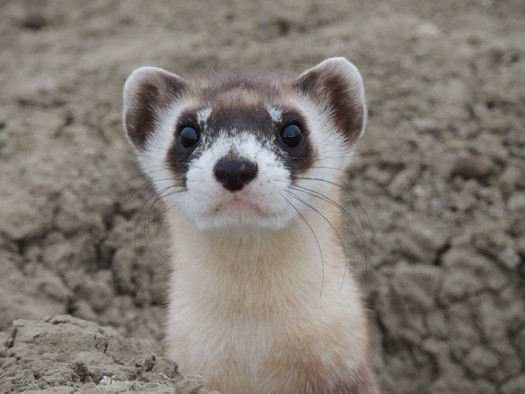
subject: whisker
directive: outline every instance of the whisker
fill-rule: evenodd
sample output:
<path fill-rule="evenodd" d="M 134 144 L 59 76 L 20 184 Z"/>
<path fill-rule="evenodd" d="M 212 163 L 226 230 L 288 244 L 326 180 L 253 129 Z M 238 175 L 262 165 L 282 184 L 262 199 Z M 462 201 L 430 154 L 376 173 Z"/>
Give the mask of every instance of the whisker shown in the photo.
<path fill-rule="evenodd" d="M 349 222 L 357 235 L 363 249 L 365 260 L 365 272 L 367 271 L 368 265 L 368 255 L 369 245 L 367 237 L 365 237 L 357 222 L 349 215 L 349 213 L 333 200 L 326 196 L 312 189 L 293 184 L 292 188 L 301 188 L 312 193 L 315 193 L 317 198 L 324 198 L 328 202 L 337 207 Z M 375 232 L 370 219 L 366 211 L 360 202 L 347 189 L 335 182 L 319 178 L 309 177 L 299 177 L 299 179 L 311 180 L 327 182 L 339 188 L 347 193 L 350 197 L 353 203 L 359 207 L 364 213 L 367 219 L 367 222 L 372 233 L 372 239 L 375 240 Z M 355 208 L 356 213 L 358 216 L 360 224 L 364 222 L 357 208 Z M 289 182 L 286 180 L 277 180 L 283 182 Z"/>
<path fill-rule="evenodd" d="M 361 244 L 363 250 L 365 261 L 365 272 L 367 272 L 368 264 L 368 243 L 366 238 L 362 232 L 356 221 L 351 217 L 347 211 L 340 206 L 337 202 L 322 194 L 312 189 L 296 185 L 290 187 L 291 189 L 302 192 L 329 203 L 338 209 L 343 215 L 351 224 L 357 235 Z M 345 267 L 345 275 L 346 273 L 346 265 Z"/>
<path fill-rule="evenodd" d="M 289 191 L 285 191 L 299 201 L 314 211 L 322 217 L 332 228 L 335 232 L 343 248 L 344 253 L 345 257 L 345 264 L 343 276 L 340 288 L 340 292 L 343 286 L 347 268 L 349 262 L 347 249 L 344 241 L 339 231 L 327 217 L 317 209 L 310 204 L 305 201 L 295 194 Z M 308 194 L 310 193 L 304 192 Z"/>
<path fill-rule="evenodd" d="M 123 185 L 128 184 L 133 180 L 144 177 L 144 174 L 148 175 L 150 175 L 156 172 L 164 170 L 164 167 L 154 171 L 145 171 L 143 175 L 142 173 L 123 180 L 115 185 L 115 188 L 119 188 Z M 154 188 L 150 180 L 147 180 L 137 187 L 134 187 L 134 190 L 124 199 L 123 204 L 130 200 L 134 196 L 142 189 L 146 186 L 150 185 L 150 188 Z M 171 180 L 171 178 L 163 178 L 158 181 L 164 181 Z"/>
<path fill-rule="evenodd" d="M 133 197 L 142 189 L 147 186 L 149 190 L 153 190 L 154 188 L 153 184 L 148 180 L 144 182 L 139 186 L 134 189 L 123 201 L 122 204 L 123 205 L 126 203 Z"/>
<path fill-rule="evenodd" d="M 166 192 L 176 187 L 174 184 L 165 188 L 158 193 L 155 193 L 145 201 L 141 209 L 138 214 L 136 219 L 134 232 L 133 239 L 133 245 L 135 257 L 137 260 L 138 256 L 137 246 L 136 242 L 138 235 L 137 230 L 138 232 L 139 222 L 141 218 L 147 211 L 144 221 L 144 231 L 146 243 L 147 243 L 152 251 L 156 252 L 156 259 L 160 256 L 161 261 L 157 260 L 157 262 L 165 262 L 168 257 L 164 255 L 156 248 L 150 232 L 153 209 L 155 205 L 161 198 L 165 198 L 167 196 Z M 163 224 L 161 230 L 164 226 Z"/>
<path fill-rule="evenodd" d="M 340 167 L 321 166 L 312 166 L 311 169 L 328 169 L 332 170 L 341 171 L 344 169 Z"/>
<path fill-rule="evenodd" d="M 166 260 L 166 256 L 163 255 L 156 247 L 151 234 L 151 225 L 153 209 L 156 203 L 157 202 L 161 199 L 161 195 L 157 195 L 157 197 L 153 203 L 148 211 L 146 218 L 145 225 L 146 240 L 147 242 L 150 246 L 153 251 L 156 252 L 157 256 L 161 258 L 161 260 Z"/>
<path fill-rule="evenodd" d="M 137 216 L 135 223 L 133 237 L 133 247 L 135 258 L 135 260 L 138 260 L 138 250 L 136 240 L 137 242 L 138 235 L 137 230 L 138 232 L 139 222 L 142 217 L 146 209 L 150 209 L 149 207 L 150 203 L 153 206 L 156 202 L 158 198 L 157 194 L 154 194 L 148 198 L 147 199 L 144 203 Z"/>
<path fill-rule="evenodd" d="M 354 204 L 363 212 L 366 217 L 366 221 L 370 230 L 372 233 L 372 239 L 375 240 L 375 231 L 373 227 L 372 223 L 365 209 L 358 199 L 347 189 L 336 182 L 330 181 L 325 179 L 313 177 L 297 177 L 300 179 L 319 181 L 325 182 L 330 184 L 338 188 L 347 194 L 350 198 L 353 204 Z M 362 223 L 363 221 L 358 209 L 356 207 L 356 213 Z"/>
<path fill-rule="evenodd" d="M 321 260 L 322 266 L 322 276 L 321 287 L 320 296 L 321 298 L 323 292 L 324 286 L 325 273 L 324 270 L 324 258 L 320 244 L 318 238 L 313 229 L 309 223 L 296 207 L 281 193 L 280 194 L 284 199 L 293 209 L 306 225 L 314 237 L 315 240 L 318 248 Z"/>
<path fill-rule="evenodd" d="M 144 226 L 145 226 L 146 241 L 152 251 L 155 252 L 157 257 L 163 262 L 164 262 L 169 258 L 161 252 L 155 245 L 154 238 L 152 237 L 151 228 L 153 210 L 155 206 L 155 204 L 163 198 L 162 194 L 158 194 L 152 204 L 151 204 L 146 217 Z M 168 217 L 164 215 L 164 212 L 161 212 L 161 216 L 163 221 L 161 227 L 161 231 L 164 225 L 165 220 Z M 168 187 L 164 190 L 169 189 Z"/>
<path fill-rule="evenodd" d="M 178 186 L 173 185 L 172 186 L 165 188 L 161 194 L 159 195 L 160 199 L 165 199 L 168 197 L 173 196 L 177 194 L 185 192 L 182 190 L 173 190 L 169 191 L 171 189 L 174 189 Z M 164 216 L 166 216 L 166 213 L 175 208 L 175 206 L 169 206 L 160 213 Z M 168 191 L 170 192 L 169 193 L 165 193 Z"/>
<path fill-rule="evenodd" d="M 318 192 L 305 188 L 296 185 L 291 187 L 291 189 L 302 192 L 322 200 L 323 201 L 328 202 L 340 210 L 343 214 L 355 228 L 359 235 L 360 240 L 363 247 L 365 259 L 365 268 L 367 265 L 367 253 L 366 244 L 364 244 L 359 229 L 353 220 L 343 208 L 338 204 L 334 201 Z M 344 250 L 345 254 L 345 265 L 342 279 L 340 289 L 341 292 L 344 283 L 344 279 L 350 262 L 349 261 L 346 246 L 339 233 L 336 229 L 336 232 L 340 240 Z M 335 229 L 332 223 L 329 224 Z"/>

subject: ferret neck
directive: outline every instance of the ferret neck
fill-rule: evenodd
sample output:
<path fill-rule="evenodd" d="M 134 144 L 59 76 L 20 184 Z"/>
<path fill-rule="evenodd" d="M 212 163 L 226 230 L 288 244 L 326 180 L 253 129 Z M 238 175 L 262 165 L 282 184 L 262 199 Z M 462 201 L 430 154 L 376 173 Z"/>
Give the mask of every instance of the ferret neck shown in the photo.
<path fill-rule="evenodd" d="M 304 218 L 310 223 L 306 226 L 301 222 L 294 222 L 284 229 L 271 231 L 267 230 L 243 233 L 199 230 L 184 218 L 176 216 L 170 218 L 175 268 L 177 271 L 188 269 L 192 270 L 199 269 L 202 275 L 203 271 L 214 271 L 222 275 L 229 273 L 240 278 L 245 275 L 250 276 L 255 272 L 259 272 L 267 274 L 272 272 L 281 273 L 292 271 L 294 276 L 300 276 L 302 271 L 307 271 L 309 276 L 313 274 L 320 278 L 325 275 L 330 268 L 331 262 L 343 260 L 343 265 L 338 268 L 344 269 L 344 257 L 343 248 L 335 239 L 333 227 L 328 224 L 324 218 L 313 216 Z"/>

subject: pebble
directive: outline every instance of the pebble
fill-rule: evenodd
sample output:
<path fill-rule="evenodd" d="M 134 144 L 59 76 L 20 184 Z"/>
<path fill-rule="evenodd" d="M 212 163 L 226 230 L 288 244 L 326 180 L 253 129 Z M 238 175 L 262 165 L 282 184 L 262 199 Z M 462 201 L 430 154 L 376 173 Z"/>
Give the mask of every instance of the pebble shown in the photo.
<path fill-rule="evenodd" d="M 472 179 L 472 178 L 480 180 L 486 178 L 494 172 L 494 165 L 490 159 L 485 158 L 472 155 L 464 155 L 457 158 L 453 166 L 451 173 L 452 177 L 458 175 L 466 179 Z"/>
<path fill-rule="evenodd" d="M 22 26 L 29 29 L 38 30 L 45 26 L 49 23 L 49 19 L 41 10 L 35 9 L 27 9 L 22 16 L 21 21 Z"/>

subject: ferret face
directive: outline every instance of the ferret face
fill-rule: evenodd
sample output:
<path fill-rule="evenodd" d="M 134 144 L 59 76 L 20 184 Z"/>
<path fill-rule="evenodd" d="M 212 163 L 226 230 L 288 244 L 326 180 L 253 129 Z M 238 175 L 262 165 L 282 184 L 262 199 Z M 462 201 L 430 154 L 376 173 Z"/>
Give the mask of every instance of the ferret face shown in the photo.
<path fill-rule="evenodd" d="M 128 137 L 136 149 L 142 169 L 152 180 L 158 193 L 170 209 L 175 209 L 202 230 L 246 231 L 283 228 L 309 210 L 316 209 L 330 196 L 333 184 L 349 163 L 353 147 L 365 128 L 366 112 L 362 80 L 356 68 L 344 58 L 333 58 L 325 61 L 295 78 L 258 74 L 208 75 L 185 79 L 160 69 L 145 67 L 136 70 L 127 80 L 124 91 L 124 123 Z"/>

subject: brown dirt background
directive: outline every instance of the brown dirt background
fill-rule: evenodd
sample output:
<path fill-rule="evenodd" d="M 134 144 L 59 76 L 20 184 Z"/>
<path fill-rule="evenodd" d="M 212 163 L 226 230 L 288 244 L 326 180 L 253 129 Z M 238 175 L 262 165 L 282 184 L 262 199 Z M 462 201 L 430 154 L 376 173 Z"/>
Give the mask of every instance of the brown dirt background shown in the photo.
<path fill-rule="evenodd" d="M 0 391 L 45 390 L 59 392 L 160 391 L 196 391 L 167 378 L 161 384 L 146 376 L 147 371 L 168 375 L 165 359 L 153 368 L 147 352 L 159 355 L 167 268 L 160 207 L 151 208 L 153 194 L 138 171 L 120 124 L 121 88 L 127 75 L 139 65 L 156 65 L 184 75 L 197 70 L 278 70 L 299 72 L 330 56 L 343 55 L 355 62 L 364 76 L 370 109 L 369 125 L 346 185 L 365 208 L 375 231 L 375 237 L 357 204 L 348 198 L 347 205 L 368 244 L 367 262 L 357 232 L 349 230 L 347 236 L 354 246 L 354 267 L 368 293 L 373 325 L 377 333 L 377 363 L 386 393 L 525 393 L 525 4 L 522 0 L 494 1 L 338 0 L 329 2 L 289 0 L 275 4 L 236 0 L 196 1 L 10 1 L 0 0 L 0 331 Z M 93 331 L 121 349 L 108 358 L 80 357 L 99 346 L 86 344 Z M 477 180 L 454 163 L 467 153 L 480 159 L 474 168 L 488 173 Z M 103 375 L 127 382 L 116 386 L 97 384 Z M 69 318 L 41 319 L 65 313 L 94 323 Z"/>

